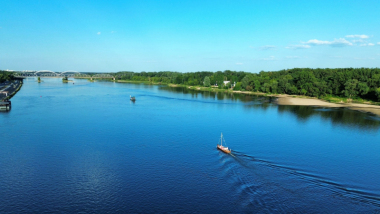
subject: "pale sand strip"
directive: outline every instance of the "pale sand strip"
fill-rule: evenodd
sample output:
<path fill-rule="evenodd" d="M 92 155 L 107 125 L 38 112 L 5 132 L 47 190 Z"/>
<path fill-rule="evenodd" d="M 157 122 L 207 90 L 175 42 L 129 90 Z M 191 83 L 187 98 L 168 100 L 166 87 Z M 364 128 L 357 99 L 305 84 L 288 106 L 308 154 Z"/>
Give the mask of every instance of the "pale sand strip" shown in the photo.
<path fill-rule="evenodd" d="M 318 98 L 296 98 L 289 95 L 279 94 L 281 95 L 272 94 L 274 95 L 266 95 L 265 93 L 259 92 L 237 91 L 228 90 L 230 91 L 228 92 L 243 94 L 257 95 L 277 97 L 277 99 L 276 103 L 279 105 L 287 105 L 308 106 L 312 106 L 325 107 L 334 108 L 345 107 L 349 109 L 363 112 L 367 113 L 371 113 L 380 116 L 380 106 L 366 104 L 344 103 L 339 104 L 331 103 L 317 99 Z M 173 84 L 169 84 L 169 86 L 173 87 L 177 87 L 177 85 Z M 199 91 L 202 87 L 198 87 L 194 89 Z M 192 87 L 187 87 L 190 88 Z"/>
<path fill-rule="evenodd" d="M 291 105 L 308 106 L 312 106 L 331 107 L 344 107 L 343 105 L 326 102 L 318 99 L 302 98 L 297 98 L 282 96 L 278 98 L 277 103 L 277 104 L 282 105 Z"/>
<path fill-rule="evenodd" d="M 364 104 L 347 103 L 339 104 L 331 103 L 317 99 L 301 98 L 297 98 L 291 97 L 284 95 L 280 95 L 279 97 L 278 95 L 278 100 L 276 101 L 278 105 L 287 105 L 308 106 L 312 106 L 327 107 L 334 108 L 341 107 L 345 107 L 352 110 L 355 110 L 363 112 L 375 114 L 379 116 L 380 116 L 380 106 Z"/>

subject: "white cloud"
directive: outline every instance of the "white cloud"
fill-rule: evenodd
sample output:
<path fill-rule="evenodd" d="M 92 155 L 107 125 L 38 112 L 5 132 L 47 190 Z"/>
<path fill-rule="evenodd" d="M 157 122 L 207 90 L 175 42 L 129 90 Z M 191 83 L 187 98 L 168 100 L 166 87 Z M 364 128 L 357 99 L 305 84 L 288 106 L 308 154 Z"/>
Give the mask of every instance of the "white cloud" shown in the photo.
<path fill-rule="evenodd" d="M 380 45 L 380 42 L 378 42 L 377 45 Z"/>
<path fill-rule="evenodd" d="M 311 39 L 313 40 L 309 40 L 309 41 L 305 43 L 307 44 L 316 45 L 320 45 L 331 44 L 331 42 L 327 41 L 323 41 L 315 39 Z"/>
<path fill-rule="evenodd" d="M 310 45 L 290 45 L 285 48 L 292 49 L 305 49 L 310 48 Z"/>
<path fill-rule="evenodd" d="M 370 37 L 367 35 L 348 35 L 345 37 L 350 38 L 355 38 L 366 39 Z"/>
<path fill-rule="evenodd" d="M 359 40 L 352 40 L 353 43 L 364 43 L 365 41 L 361 39 L 357 39 Z"/>
<path fill-rule="evenodd" d="M 97 35 L 100 35 L 101 33 L 102 32 L 97 32 Z"/>
<path fill-rule="evenodd" d="M 304 42 L 305 44 L 316 45 L 329 45 L 335 47 L 351 46 L 352 44 L 352 43 L 343 38 L 338 38 L 340 39 L 334 39 L 334 41 L 323 41 L 315 39 L 310 40 L 306 42 Z"/>
<path fill-rule="evenodd" d="M 284 58 L 291 59 L 297 59 L 301 57 L 297 56 L 287 56 Z"/>
<path fill-rule="evenodd" d="M 276 46 L 270 45 L 264 45 L 266 46 L 262 46 L 261 45 L 260 50 L 265 50 L 276 49 Z"/>
<path fill-rule="evenodd" d="M 374 46 L 376 44 L 371 43 L 367 43 L 369 44 L 365 43 L 360 45 L 361 46 Z"/>
<path fill-rule="evenodd" d="M 118 32 L 116 31 L 111 31 L 110 33 L 112 34 Z"/>
<path fill-rule="evenodd" d="M 238 62 L 237 61 L 236 65 L 242 65 L 244 63 Z"/>
<path fill-rule="evenodd" d="M 352 43 L 348 41 L 343 38 L 339 38 L 341 39 L 334 39 L 334 41 L 332 41 L 330 45 L 333 46 L 338 47 L 345 46 L 349 45 L 347 46 L 352 46 Z"/>

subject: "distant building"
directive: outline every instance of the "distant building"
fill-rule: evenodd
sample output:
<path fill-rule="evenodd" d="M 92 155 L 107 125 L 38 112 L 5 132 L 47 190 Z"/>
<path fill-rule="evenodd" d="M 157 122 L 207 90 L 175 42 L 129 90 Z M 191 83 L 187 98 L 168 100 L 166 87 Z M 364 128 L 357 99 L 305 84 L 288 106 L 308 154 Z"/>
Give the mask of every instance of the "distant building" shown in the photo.
<path fill-rule="evenodd" d="M 231 82 L 229 81 L 223 81 L 224 85 L 226 85 Z M 235 83 L 231 83 L 231 87 L 234 87 L 236 83 L 235 81 Z"/>

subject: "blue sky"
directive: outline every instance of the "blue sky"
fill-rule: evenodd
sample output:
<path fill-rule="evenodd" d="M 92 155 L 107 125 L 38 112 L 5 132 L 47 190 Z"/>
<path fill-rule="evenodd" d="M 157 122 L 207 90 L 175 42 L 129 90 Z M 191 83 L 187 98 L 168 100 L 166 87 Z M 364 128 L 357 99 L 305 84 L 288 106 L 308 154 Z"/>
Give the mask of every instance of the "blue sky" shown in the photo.
<path fill-rule="evenodd" d="M 269 71 L 298 67 L 324 68 L 349 67 L 380 67 L 380 1 L 338 1 L 310 0 L 296 1 L 274 0 L 259 1 L 219 0 L 188 1 L 162 0 L 152 1 L 142 0 L 128 1 L 46 0 L 0 0 L 0 69 L 21 70 L 45 70 L 60 71 L 73 70 L 81 72 L 154 71 L 177 71 L 181 72 L 231 70 L 252 72 Z"/>

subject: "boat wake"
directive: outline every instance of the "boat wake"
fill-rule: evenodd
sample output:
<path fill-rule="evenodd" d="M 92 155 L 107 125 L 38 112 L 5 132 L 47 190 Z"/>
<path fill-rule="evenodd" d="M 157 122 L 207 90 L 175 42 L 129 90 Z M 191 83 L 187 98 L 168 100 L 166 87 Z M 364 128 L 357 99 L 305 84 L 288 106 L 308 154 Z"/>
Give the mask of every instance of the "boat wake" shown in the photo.
<path fill-rule="evenodd" d="M 291 167 L 278 164 L 251 156 L 237 151 L 232 151 L 231 155 L 225 155 L 221 156 L 223 160 L 223 166 L 226 177 L 232 184 L 238 199 L 237 203 L 241 203 L 242 207 L 248 210 L 254 209 L 259 212 L 294 212 L 292 213 L 316 211 L 317 212 L 341 212 L 344 210 L 349 210 L 355 212 L 367 212 L 380 211 L 380 195 L 363 190 L 357 187 L 347 185 L 332 181 L 324 177 L 310 173 Z"/>

